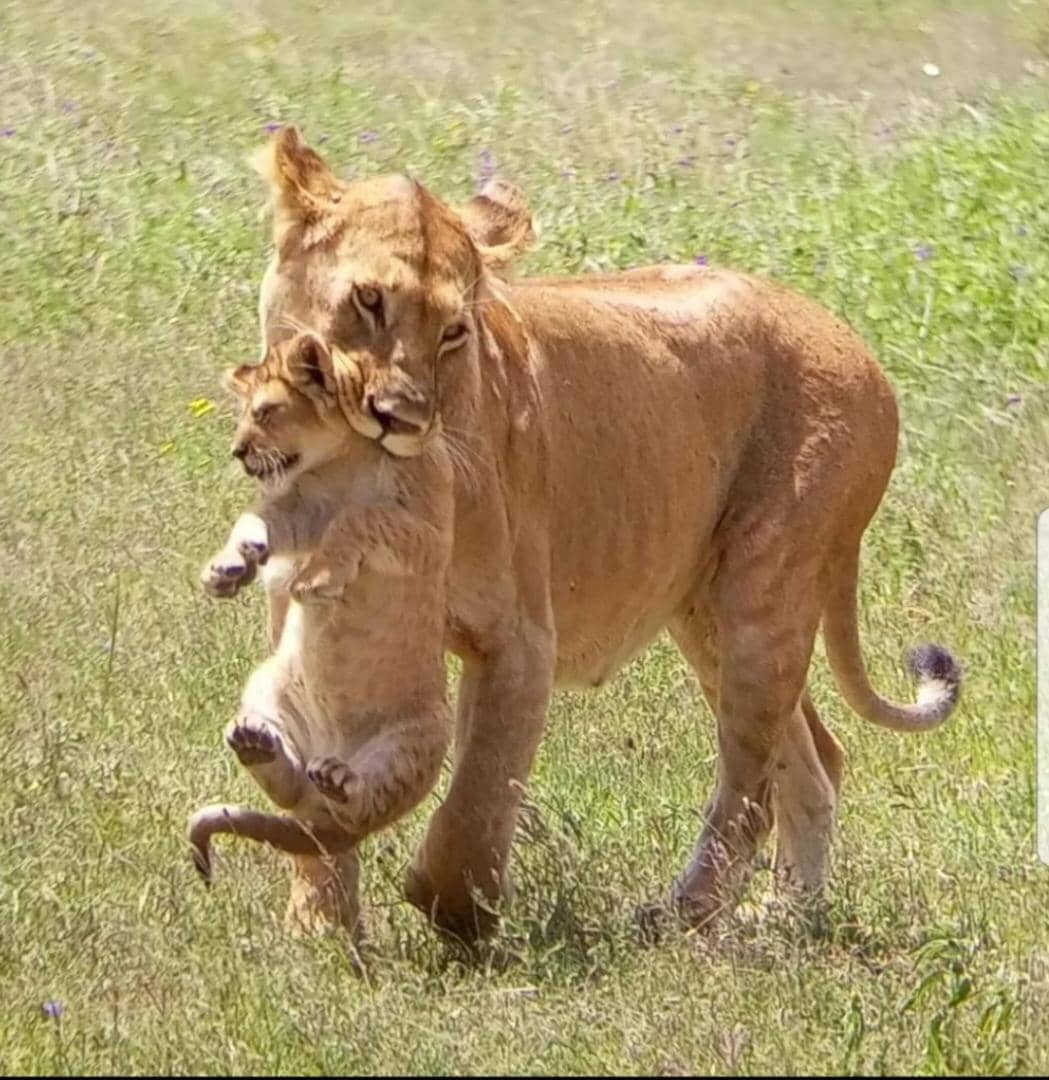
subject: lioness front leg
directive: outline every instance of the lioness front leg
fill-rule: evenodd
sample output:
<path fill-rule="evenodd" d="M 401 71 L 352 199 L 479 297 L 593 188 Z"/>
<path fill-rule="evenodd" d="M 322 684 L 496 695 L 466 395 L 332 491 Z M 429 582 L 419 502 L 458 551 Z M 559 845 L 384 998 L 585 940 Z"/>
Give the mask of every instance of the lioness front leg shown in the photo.
<path fill-rule="evenodd" d="M 229 598 L 235 596 L 240 589 L 254 580 L 259 566 L 264 565 L 270 553 L 269 531 L 266 524 L 258 515 L 249 512 L 241 515 L 233 527 L 225 545 L 206 565 L 200 579 L 204 591 L 215 598 Z"/>
<path fill-rule="evenodd" d="M 253 778 L 275 804 L 285 809 L 295 809 L 309 788 L 302 761 L 293 736 L 302 720 L 296 706 L 293 678 L 279 653 L 268 658 L 253 671 L 242 694 L 239 715 L 227 727 L 225 734 L 227 744 Z"/>
<path fill-rule="evenodd" d="M 555 655 L 553 633 L 522 620 L 518 640 L 483 660 L 466 660 L 460 684 L 455 773 L 447 797 L 433 816 L 425 840 L 407 873 L 406 896 L 440 928 L 466 941 L 491 932 L 497 922 L 491 906 L 510 891 L 508 861 L 522 795 L 543 730 L 552 689 Z M 475 900 L 475 890 L 481 894 L 481 904 Z"/>

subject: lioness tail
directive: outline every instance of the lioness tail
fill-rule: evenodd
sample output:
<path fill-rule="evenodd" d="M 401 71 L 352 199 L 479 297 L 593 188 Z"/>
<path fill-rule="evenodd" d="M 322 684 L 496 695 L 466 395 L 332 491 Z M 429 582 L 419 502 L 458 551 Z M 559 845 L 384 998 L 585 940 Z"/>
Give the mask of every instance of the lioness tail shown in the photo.
<path fill-rule="evenodd" d="M 842 694 L 849 706 L 864 719 L 894 730 L 912 732 L 926 731 L 939 726 L 950 716 L 959 698 L 962 679 L 962 668 L 948 650 L 936 644 L 925 644 L 910 650 L 907 658 L 910 669 L 918 681 L 918 698 L 916 703 L 907 705 L 894 702 L 879 695 L 870 684 L 862 656 L 858 627 L 857 594 L 858 547 L 842 558 L 838 575 L 832 583 L 823 615 L 823 631 L 828 660 Z"/>

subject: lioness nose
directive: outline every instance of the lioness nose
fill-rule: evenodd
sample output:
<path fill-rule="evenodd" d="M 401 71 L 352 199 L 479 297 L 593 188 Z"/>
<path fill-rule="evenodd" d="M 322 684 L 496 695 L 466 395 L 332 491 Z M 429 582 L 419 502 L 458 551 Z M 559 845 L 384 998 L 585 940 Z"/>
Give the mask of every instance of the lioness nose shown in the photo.
<path fill-rule="evenodd" d="M 237 442 L 232 445 L 231 451 L 232 455 L 238 460 L 243 461 L 248 452 L 248 444 L 241 442 Z"/>

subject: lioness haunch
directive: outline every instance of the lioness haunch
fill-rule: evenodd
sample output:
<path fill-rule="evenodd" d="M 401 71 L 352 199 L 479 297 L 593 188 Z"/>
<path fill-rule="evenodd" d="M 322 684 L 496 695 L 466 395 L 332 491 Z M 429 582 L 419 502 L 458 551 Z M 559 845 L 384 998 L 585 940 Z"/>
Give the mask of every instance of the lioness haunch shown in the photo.
<path fill-rule="evenodd" d="M 226 544 L 203 571 L 202 586 L 213 597 L 232 597 L 262 570 L 268 590 L 290 592 L 291 602 L 275 651 L 249 678 L 238 717 L 227 727 L 226 741 L 263 790 L 288 816 L 226 806 L 208 806 L 191 817 L 189 832 L 197 868 L 210 880 L 210 837 L 222 832 L 250 837 L 296 855 L 300 865 L 287 918 L 302 929 L 336 922 L 352 928 L 358 923 L 356 846 L 366 836 L 393 823 L 419 803 L 435 784 L 451 733 L 443 654 L 446 573 L 452 548 L 452 470 L 439 434 L 419 456 L 399 460 L 352 430 L 343 412 L 345 398 L 355 383 L 355 368 L 346 356 L 333 355 L 318 338 L 304 334 L 269 350 L 261 364 L 238 367 L 226 379 L 243 404 L 233 453 L 263 488 L 262 504 L 237 520 Z"/>

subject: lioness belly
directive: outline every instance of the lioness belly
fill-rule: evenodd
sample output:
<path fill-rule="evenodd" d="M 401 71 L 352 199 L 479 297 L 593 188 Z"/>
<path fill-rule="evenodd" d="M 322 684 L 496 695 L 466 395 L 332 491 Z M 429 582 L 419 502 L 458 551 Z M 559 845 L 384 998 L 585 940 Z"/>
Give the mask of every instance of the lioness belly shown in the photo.
<path fill-rule="evenodd" d="M 712 332 L 725 297 L 723 288 L 681 293 L 676 284 L 671 294 L 629 296 L 617 288 L 603 294 L 568 286 L 554 289 L 523 288 L 516 298 L 540 349 L 541 383 L 549 424 L 551 471 L 551 595 L 558 640 L 557 680 L 562 683 L 599 685 L 655 637 L 709 567 L 711 537 L 759 404 L 763 361 L 738 334 L 727 341 Z"/>

